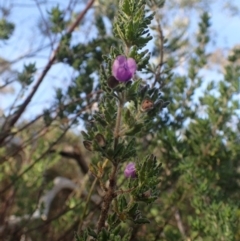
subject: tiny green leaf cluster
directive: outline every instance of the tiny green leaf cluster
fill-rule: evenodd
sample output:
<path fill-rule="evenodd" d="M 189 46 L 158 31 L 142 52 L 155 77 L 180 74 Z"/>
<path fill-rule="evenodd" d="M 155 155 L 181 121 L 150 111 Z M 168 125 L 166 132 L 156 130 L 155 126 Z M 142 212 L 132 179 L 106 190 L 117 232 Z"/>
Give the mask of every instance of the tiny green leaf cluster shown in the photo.
<path fill-rule="evenodd" d="M 113 29 L 115 36 L 120 38 L 128 47 L 135 45 L 139 48 L 143 47 L 152 39 L 147 28 L 153 18 L 153 13 L 146 17 L 146 12 L 147 14 L 145 3 L 147 3 L 143 0 L 138 1 L 132 0 L 122 0 L 120 3 L 120 9 L 118 13 L 117 18 L 115 21 Z"/>
<path fill-rule="evenodd" d="M 0 19 L 0 40 L 3 39 L 1 40 L 5 40 L 9 39 L 12 34 L 14 30 L 14 26 L 15 27 L 13 23 L 9 22 L 5 19 Z"/>
<path fill-rule="evenodd" d="M 18 78 L 19 82 L 24 86 L 28 86 L 29 85 L 33 82 L 34 78 L 34 75 L 37 69 L 36 68 L 35 63 L 31 63 L 27 65 L 24 65 L 24 69 L 22 73 L 19 73 Z"/>
<path fill-rule="evenodd" d="M 66 23 L 64 19 L 64 11 L 60 10 L 59 6 L 55 6 L 57 7 L 53 7 L 49 13 L 49 18 L 51 26 L 51 31 L 54 33 L 60 33 L 65 29 L 66 25 Z"/>

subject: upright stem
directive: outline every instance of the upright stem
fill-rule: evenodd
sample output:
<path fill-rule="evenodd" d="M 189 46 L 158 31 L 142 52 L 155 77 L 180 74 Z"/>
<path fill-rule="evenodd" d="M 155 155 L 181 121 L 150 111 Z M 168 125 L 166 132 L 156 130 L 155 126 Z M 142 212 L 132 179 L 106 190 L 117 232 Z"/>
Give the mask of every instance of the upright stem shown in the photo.
<path fill-rule="evenodd" d="M 89 192 L 87 198 L 85 206 L 81 217 L 78 229 L 79 232 L 81 232 L 82 227 L 84 218 L 86 217 L 86 212 L 88 207 L 89 201 L 90 203 L 92 193 L 95 186 L 97 182 L 97 178 L 95 178 L 94 182 L 92 184 Z"/>
<path fill-rule="evenodd" d="M 111 174 L 109 180 L 109 187 L 103 199 L 103 203 L 100 216 L 97 227 L 97 232 L 98 234 L 105 225 L 105 222 L 108 216 L 108 212 L 110 208 L 111 203 L 115 197 L 116 195 L 115 193 L 116 181 L 117 165 L 113 165 L 112 173 Z"/>
<path fill-rule="evenodd" d="M 105 222 L 107 219 L 110 206 L 113 200 L 116 196 L 115 190 L 116 188 L 116 176 L 118 167 L 118 163 L 115 162 L 115 160 L 113 160 L 112 171 L 109 178 L 109 186 L 107 191 L 103 199 L 103 203 L 100 216 L 97 227 L 97 232 L 98 234 L 105 225 Z M 114 148 L 115 150 L 118 144 L 119 136 L 119 135 L 121 124 L 122 109 L 124 102 L 124 94 L 122 94 L 122 98 L 119 99 L 118 106 L 116 122 L 114 133 Z"/>
<path fill-rule="evenodd" d="M 114 133 L 114 149 L 115 149 L 118 143 L 120 129 L 121 123 L 122 108 L 124 100 L 120 98 L 119 103 L 118 101 L 118 106 L 117 115 L 115 128 Z"/>

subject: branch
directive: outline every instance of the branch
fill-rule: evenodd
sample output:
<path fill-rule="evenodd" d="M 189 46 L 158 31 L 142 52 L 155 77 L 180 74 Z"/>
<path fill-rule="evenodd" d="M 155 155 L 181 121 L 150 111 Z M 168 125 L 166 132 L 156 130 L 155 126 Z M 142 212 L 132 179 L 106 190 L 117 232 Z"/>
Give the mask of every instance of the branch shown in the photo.
<path fill-rule="evenodd" d="M 51 150 L 50 153 L 58 153 L 62 156 L 67 158 L 71 158 L 75 160 L 77 160 L 76 161 L 84 174 L 86 174 L 88 171 L 88 166 L 79 148 L 70 146 L 65 146 L 63 150 L 59 151 L 55 150 Z"/>
<path fill-rule="evenodd" d="M 54 187 L 44 195 L 41 197 L 39 202 L 38 207 L 32 215 L 27 214 L 20 217 L 13 215 L 10 216 L 7 221 L 7 227 L 12 229 L 13 228 L 23 221 L 27 221 L 39 219 L 47 220 L 47 219 L 50 209 L 51 204 L 55 197 L 61 190 L 66 189 L 74 190 L 78 188 L 78 187 L 75 183 L 68 179 L 63 177 L 56 177 L 53 182 L 54 182 Z M 6 227 L 2 226 L 0 228 L 0 232 L 3 232 L 5 228 Z M 44 207 L 43 211 L 40 207 Z"/>
<path fill-rule="evenodd" d="M 16 79 L 12 79 L 12 80 L 7 81 L 3 84 L 0 86 L 0 90 L 5 88 L 6 87 L 10 84 L 12 84 L 15 80 L 16 82 Z"/>
<path fill-rule="evenodd" d="M 104 226 L 105 228 L 105 223 L 107 219 L 110 206 L 113 200 L 117 195 L 115 192 L 116 186 L 116 176 L 118 168 L 118 164 L 117 164 L 116 160 L 113 160 L 112 167 L 112 171 L 109 178 L 109 186 L 103 198 L 103 203 L 100 216 L 97 225 L 97 233 L 99 233 Z M 117 113 L 116 123 L 114 133 L 114 150 L 116 150 L 118 144 L 120 127 L 121 127 L 122 109 L 124 104 L 125 94 L 126 93 L 123 93 L 120 99 L 119 98 Z"/>
<path fill-rule="evenodd" d="M 40 216 L 43 220 L 47 220 L 51 205 L 52 202 L 56 196 L 61 190 L 66 189 L 74 190 L 78 188 L 78 185 L 76 184 L 72 181 L 64 177 L 56 177 L 53 182 L 54 183 L 54 187 L 45 194 L 45 195 L 40 198 L 39 205 L 38 204 L 39 207 L 34 213 L 32 216 L 34 218 L 40 218 Z M 41 210 L 41 206 L 45 207 L 43 208 L 45 209 Z"/>
<path fill-rule="evenodd" d="M 186 233 L 185 230 L 181 217 L 178 209 L 175 209 L 174 216 L 177 223 L 178 228 L 180 232 L 184 238 L 186 237 Z"/>
<path fill-rule="evenodd" d="M 82 188 L 80 187 L 72 181 L 64 177 L 57 177 L 53 180 L 54 184 L 53 188 L 46 193 L 46 194 L 41 197 L 39 202 L 38 207 L 32 215 L 27 214 L 20 217 L 13 215 L 8 218 L 6 226 L 0 226 L 0 233 L 4 231 L 6 227 L 11 229 L 17 226 L 20 222 L 25 221 L 29 221 L 39 219 L 41 219 L 45 221 L 47 220 L 51 205 L 54 199 L 59 192 L 65 189 L 76 190 L 78 190 Z M 91 201 L 96 204 L 100 203 L 101 201 L 100 197 L 96 195 L 91 196 Z M 82 195 L 85 196 L 88 194 L 85 190 L 82 190 Z M 42 210 L 41 206 L 45 208 Z"/>
<path fill-rule="evenodd" d="M 113 165 L 113 169 L 109 179 L 109 187 L 106 193 L 103 198 L 103 203 L 99 220 L 98 219 L 97 229 L 97 233 L 99 233 L 104 226 L 105 228 L 105 222 L 107 219 L 108 214 L 112 200 L 116 197 L 115 190 L 116 184 L 116 180 L 117 166 L 115 165 Z"/>
<path fill-rule="evenodd" d="M 3 130 L 5 131 L 9 130 L 16 123 L 23 113 L 38 89 L 44 78 L 50 69 L 56 59 L 57 54 L 60 48 L 60 42 L 57 47 L 53 53 L 49 61 L 45 67 L 43 71 L 39 77 L 35 85 L 30 93 L 18 110 L 8 121 L 4 123 Z M 84 10 L 80 13 L 75 21 L 66 32 L 66 35 L 71 34 L 73 31 L 81 21 L 87 12 L 93 4 L 95 0 L 90 0 Z M 7 135 L 6 131 L 5 134 L 3 131 L 3 134 L 0 138 L 0 144 L 3 142 Z"/>

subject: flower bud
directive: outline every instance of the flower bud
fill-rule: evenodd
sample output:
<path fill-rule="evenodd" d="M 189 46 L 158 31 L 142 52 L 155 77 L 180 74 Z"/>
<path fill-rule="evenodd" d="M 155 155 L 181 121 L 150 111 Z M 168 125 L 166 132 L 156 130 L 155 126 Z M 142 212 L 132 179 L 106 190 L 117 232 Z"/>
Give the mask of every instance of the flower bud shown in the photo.
<path fill-rule="evenodd" d="M 100 147 L 105 147 L 106 146 L 106 142 L 104 136 L 102 134 L 98 133 L 95 137 L 95 139 Z"/>
<path fill-rule="evenodd" d="M 113 89 L 119 85 L 119 81 L 117 80 L 116 79 L 114 76 L 110 76 L 107 81 L 108 85 L 111 89 Z"/>
<path fill-rule="evenodd" d="M 124 173 L 125 177 L 130 178 L 136 178 L 137 176 L 136 172 L 135 163 L 130 162 L 126 167 L 124 171 Z"/>
<path fill-rule="evenodd" d="M 83 141 L 84 147 L 89 151 L 93 151 L 92 142 L 90 141 Z"/>
<path fill-rule="evenodd" d="M 126 82 L 130 80 L 134 75 L 137 69 L 137 65 L 135 60 L 132 58 L 126 58 L 125 56 L 121 55 L 119 55 L 114 61 L 112 67 L 112 73 L 116 80 L 120 81 L 121 82 Z"/>
<path fill-rule="evenodd" d="M 152 100 L 148 99 L 144 99 L 141 104 L 141 108 L 139 109 L 143 112 L 146 112 L 152 109 L 153 109 L 154 105 L 154 102 Z"/>

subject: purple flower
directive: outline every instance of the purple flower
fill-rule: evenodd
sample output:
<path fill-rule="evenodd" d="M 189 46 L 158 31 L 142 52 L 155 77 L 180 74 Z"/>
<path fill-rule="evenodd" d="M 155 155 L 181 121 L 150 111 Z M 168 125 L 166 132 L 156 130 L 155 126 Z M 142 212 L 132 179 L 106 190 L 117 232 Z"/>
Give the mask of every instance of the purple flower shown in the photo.
<path fill-rule="evenodd" d="M 132 58 L 128 58 L 128 60 L 125 56 L 121 55 L 120 55 L 114 60 L 112 68 L 112 73 L 113 75 L 118 81 L 123 82 L 129 81 L 133 76 L 135 73 L 137 69 L 137 65 L 134 59 Z"/>
<path fill-rule="evenodd" d="M 136 172 L 135 163 L 130 162 L 126 167 L 124 171 L 124 173 L 125 177 L 130 178 L 128 177 L 132 178 L 136 178 L 137 176 Z"/>

